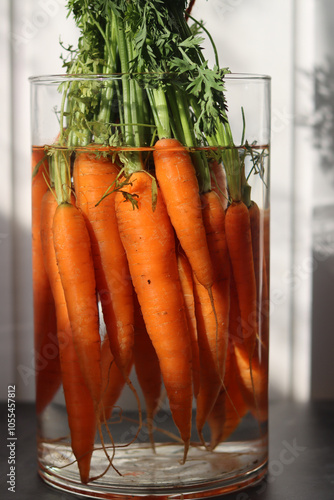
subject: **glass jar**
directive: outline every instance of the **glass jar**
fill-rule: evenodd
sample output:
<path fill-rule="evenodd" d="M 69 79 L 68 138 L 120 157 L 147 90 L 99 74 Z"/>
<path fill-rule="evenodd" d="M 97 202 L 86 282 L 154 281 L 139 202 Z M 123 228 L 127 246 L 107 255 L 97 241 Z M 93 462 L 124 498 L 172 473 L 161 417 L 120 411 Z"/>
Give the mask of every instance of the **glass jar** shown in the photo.
<path fill-rule="evenodd" d="M 32 100 L 32 219 L 33 269 L 39 474 L 45 482 L 60 489 L 93 498 L 202 498 L 230 492 L 258 482 L 266 475 L 268 454 L 269 249 L 270 77 L 232 74 L 225 76 L 227 109 L 217 115 L 210 130 L 201 120 L 201 110 L 184 87 L 169 75 L 60 75 L 31 78 Z"/>

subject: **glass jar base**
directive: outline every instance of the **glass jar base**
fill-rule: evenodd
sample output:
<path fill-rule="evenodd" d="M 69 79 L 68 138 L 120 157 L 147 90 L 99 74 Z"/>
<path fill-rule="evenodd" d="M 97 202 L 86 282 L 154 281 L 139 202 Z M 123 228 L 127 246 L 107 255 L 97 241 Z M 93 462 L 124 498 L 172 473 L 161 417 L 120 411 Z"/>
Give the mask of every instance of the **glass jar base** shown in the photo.
<path fill-rule="evenodd" d="M 104 451 L 100 449 L 94 451 L 91 468 L 92 477 L 102 474 L 100 478 L 87 484 L 82 484 L 79 479 L 77 466 L 69 447 L 57 444 L 43 444 L 40 450 L 40 467 L 39 474 L 46 483 L 54 487 L 86 498 L 117 499 L 123 500 L 147 497 L 153 497 L 159 500 L 171 499 L 202 498 L 229 493 L 257 483 L 265 476 L 267 468 L 266 445 L 262 440 L 243 443 L 223 443 L 210 453 L 200 446 L 191 447 L 186 463 L 181 465 L 179 459 L 182 454 L 182 445 L 168 444 L 158 446 L 155 453 L 146 445 L 133 446 L 129 449 L 117 449 L 117 459 L 113 463 L 119 474 L 112 467 L 103 475 L 106 459 Z M 55 465 L 52 467 L 47 466 L 51 461 Z"/>

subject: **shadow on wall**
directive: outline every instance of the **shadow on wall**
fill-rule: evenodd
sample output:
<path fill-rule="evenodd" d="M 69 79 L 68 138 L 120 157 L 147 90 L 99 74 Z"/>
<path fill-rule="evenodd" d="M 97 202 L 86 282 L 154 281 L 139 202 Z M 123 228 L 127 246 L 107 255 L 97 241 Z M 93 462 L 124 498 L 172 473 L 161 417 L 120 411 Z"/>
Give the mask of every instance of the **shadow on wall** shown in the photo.
<path fill-rule="evenodd" d="M 314 90 L 315 113 L 312 119 L 311 127 L 315 150 L 318 154 L 318 160 L 315 166 L 315 176 L 323 176 L 323 184 L 314 184 L 314 197 L 320 202 L 315 204 L 313 211 L 313 222 L 312 233 L 313 255 L 312 265 L 313 275 L 312 298 L 312 352 L 311 375 L 311 396 L 316 399 L 323 399 L 334 398 L 334 390 L 332 382 L 334 378 L 334 367 L 332 354 L 334 350 L 333 326 L 334 318 L 333 298 L 334 294 L 334 58 L 327 58 L 326 64 L 316 68 L 313 75 Z M 325 203 L 321 202 L 322 197 L 321 186 L 323 187 L 327 184 Z"/>
<path fill-rule="evenodd" d="M 315 148 L 319 151 L 320 165 L 323 170 L 328 176 L 331 183 L 334 188 L 334 59 L 328 57 L 325 65 L 316 68 L 313 76 L 314 84 L 315 110 L 315 114 L 312 121 L 314 144 Z M 334 190 L 333 192 L 333 203 L 334 201 Z"/>

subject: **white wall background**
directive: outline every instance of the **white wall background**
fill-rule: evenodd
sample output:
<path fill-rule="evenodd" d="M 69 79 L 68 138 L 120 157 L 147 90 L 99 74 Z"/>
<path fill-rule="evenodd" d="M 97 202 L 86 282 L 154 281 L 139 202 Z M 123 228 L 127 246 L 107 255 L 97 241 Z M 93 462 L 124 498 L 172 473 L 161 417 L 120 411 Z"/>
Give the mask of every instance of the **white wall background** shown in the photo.
<path fill-rule="evenodd" d="M 272 77 L 272 140 L 271 185 L 272 189 L 271 274 L 271 397 L 292 396 L 304 400 L 311 397 L 334 397 L 332 382 L 334 374 L 328 378 L 328 370 L 333 370 L 332 356 L 326 347 L 334 327 L 321 328 L 321 344 L 324 348 L 319 350 L 318 333 L 314 318 L 319 314 L 314 293 L 314 282 L 318 286 L 316 297 L 322 297 L 322 279 L 315 269 L 312 251 L 312 222 L 315 218 L 314 208 L 326 198 L 326 206 L 334 205 L 334 190 L 321 169 L 312 141 L 312 118 L 316 105 L 312 75 L 317 63 L 322 64 L 331 49 L 334 4 L 329 0 L 197 0 L 192 15 L 203 20 L 216 41 L 222 64 L 233 71 L 267 74 Z M 0 0 L 0 59 L 2 68 L 0 110 L 1 121 L 0 244 L 0 334 L 1 348 L 0 377 L 0 398 L 6 398 L 7 385 L 16 383 L 18 399 L 29 400 L 34 398 L 33 355 L 33 338 L 30 231 L 30 144 L 29 75 L 61 73 L 59 35 L 65 43 L 75 43 L 76 33 L 71 21 L 66 19 L 65 0 Z M 333 307 L 328 307 L 321 317 L 323 325 L 333 325 Z M 333 291 L 334 276 L 333 272 L 326 287 Z M 213 53 L 207 44 L 207 54 L 210 59 Z M 325 249 L 334 252 L 332 242 Z M 324 18 L 328 23 L 323 31 Z M 325 263 L 333 262 L 326 256 Z"/>

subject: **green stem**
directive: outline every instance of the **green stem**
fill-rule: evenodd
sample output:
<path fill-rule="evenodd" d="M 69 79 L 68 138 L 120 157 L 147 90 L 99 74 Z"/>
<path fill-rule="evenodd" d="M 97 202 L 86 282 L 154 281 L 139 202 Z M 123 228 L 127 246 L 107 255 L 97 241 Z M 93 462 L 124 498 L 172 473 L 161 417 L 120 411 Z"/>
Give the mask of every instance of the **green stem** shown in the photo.
<path fill-rule="evenodd" d="M 179 89 L 175 89 L 175 99 L 178 111 L 178 115 L 184 136 L 184 145 L 188 147 L 194 148 L 198 147 L 198 145 L 190 115 L 188 99 L 186 94 Z M 205 193 L 211 189 L 211 182 L 210 173 L 206 157 L 201 151 L 196 151 L 191 154 L 198 179 L 200 192 Z"/>
<path fill-rule="evenodd" d="M 171 136 L 170 124 L 169 119 L 168 106 L 165 93 L 163 87 L 159 86 L 158 88 L 154 88 L 152 91 L 154 102 L 154 111 L 157 117 L 156 126 L 157 124 L 158 134 L 159 138 L 170 138 Z"/>
<path fill-rule="evenodd" d="M 107 80 L 105 83 L 105 87 L 101 90 L 100 107 L 96 120 L 100 127 L 97 127 L 97 132 L 94 136 L 95 142 L 99 144 L 107 143 L 109 135 L 109 124 L 111 120 L 112 104 L 115 91 L 115 80 Z M 107 23 L 106 30 L 106 38 L 108 42 L 105 47 L 105 51 L 106 63 L 103 68 L 103 74 L 112 74 L 116 73 L 117 66 L 116 49 L 117 38 L 115 16 L 111 10 L 110 14 L 111 22 Z M 110 44 L 109 41 L 109 36 L 110 38 Z"/>
<path fill-rule="evenodd" d="M 65 203 L 70 203 L 71 199 L 71 183 L 70 162 L 70 158 L 71 152 L 67 150 L 58 150 L 53 153 L 52 159 L 52 168 L 54 176 L 53 180 L 58 204 Z"/>
<path fill-rule="evenodd" d="M 122 76 L 122 92 L 123 108 L 124 130 L 124 141 L 126 145 L 134 145 L 134 140 L 132 126 L 131 104 L 131 100 L 129 80 L 129 61 L 128 57 L 127 44 L 125 36 L 125 27 L 123 22 L 118 18 L 117 25 L 117 36 Z"/>

